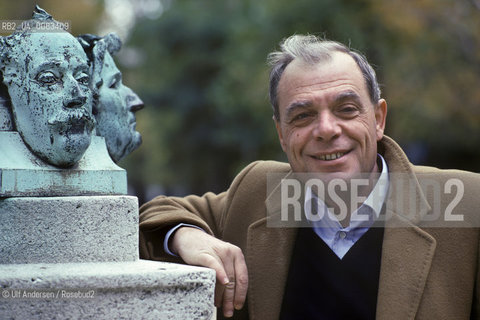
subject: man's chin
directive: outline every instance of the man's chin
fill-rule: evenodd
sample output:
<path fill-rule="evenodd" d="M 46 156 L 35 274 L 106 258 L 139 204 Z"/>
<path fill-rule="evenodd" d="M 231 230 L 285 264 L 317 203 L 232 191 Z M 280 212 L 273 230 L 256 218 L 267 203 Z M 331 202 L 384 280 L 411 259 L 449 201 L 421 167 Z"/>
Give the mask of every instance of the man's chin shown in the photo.
<path fill-rule="evenodd" d="M 53 143 L 51 144 L 41 146 L 33 151 L 41 158 L 52 165 L 60 167 L 70 167 L 76 164 L 81 159 L 91 143 L 91 135 L 85 134 L 80 136 L 76 135 L 67 137 L 58 135 L 53 138 Z"/>
<path fill-rule="evenodd" d="M 127 148 L 128 152 L 131 152 L 135 150 L 141 145 L 142 141 L 142 137 L 140 133 L 136 131 L 133 131 L 131 134 L 131 140 Z"/>
<path fill-rule="evenodd" d="M 135 131 L 133 134 L 130 142 L 126 149 L 125 154 L 126 155 L 127 155 L 135 150 L 140 146 L 142 142 L 142 139 L 141 134 Z"/>
<path fill-rule="evenodd" d="M 352 179 L 357 178 L 361 176 L 359 173 L 355 174 L 351 172 L 336 171 L 330 172 L 320 172 L 316 171 L 318 172 L 308 172 L 306 176 L 308 177 L 320 179 L 325 182 L 329 182 L 333 180 L 337 179 L 345 181 L 349 181 Z"/>

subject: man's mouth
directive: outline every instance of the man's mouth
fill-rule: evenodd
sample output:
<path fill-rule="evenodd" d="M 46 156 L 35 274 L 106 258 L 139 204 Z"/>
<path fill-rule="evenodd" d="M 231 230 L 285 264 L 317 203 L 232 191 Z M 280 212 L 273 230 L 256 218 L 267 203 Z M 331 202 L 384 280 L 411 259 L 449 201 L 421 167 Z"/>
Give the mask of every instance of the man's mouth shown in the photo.
<path fill-rule="evenodd" d="M 345 155 L 348 152 L 338 152 L 336 153 L 324 154 L 322 155 L 314 156 L 312 157 L 318 160 L 326 161 L 330 161 L 338 159 Z"/>
<path fill-rule="evenodd" d="M 68 130 L 70 134 L 83 134 L 85 131 L 86 128 L 88 131 L 87 124 L 87 120 L 81 119 L 76 119 L 69 122 L 69 126 Z"/>
<path fill-rule="evenodd" d="M 48 122 L 49 125 L 57 128 L 57 130 L 67 132 L 70 134 L 83 134 L 85 131 L 90 132 L 92 131 L 95 125 L 95 120 L 89 113 L 85 108 L 79 108 L 81 109 L 67 110 L 68 111 L 63 110 L 59 112 L 51 119 Z"/>

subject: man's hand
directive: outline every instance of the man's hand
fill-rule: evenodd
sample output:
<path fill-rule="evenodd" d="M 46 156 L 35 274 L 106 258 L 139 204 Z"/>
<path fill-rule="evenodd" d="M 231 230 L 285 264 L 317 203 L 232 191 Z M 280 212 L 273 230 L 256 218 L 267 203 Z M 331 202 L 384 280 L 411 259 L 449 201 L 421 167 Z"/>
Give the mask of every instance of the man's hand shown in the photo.
<path fill-rule="evenodd" d="M 187 227 L 181 227 L 174 233 L 171 250 L 177 254 L 188 264 L 206 267 L 214 269 L 216 272 L 217 283 L 215 291 L 215 305 L 218 307 L 222 306 L 224 316 L 229 317 L 233 316 L 234 309 L 238 310 L 242 308 L 245 301 L 248 285 L 248 273 L 244 257 L 240 248 L 209 235 L 203 231 L 195 228 Z"/>

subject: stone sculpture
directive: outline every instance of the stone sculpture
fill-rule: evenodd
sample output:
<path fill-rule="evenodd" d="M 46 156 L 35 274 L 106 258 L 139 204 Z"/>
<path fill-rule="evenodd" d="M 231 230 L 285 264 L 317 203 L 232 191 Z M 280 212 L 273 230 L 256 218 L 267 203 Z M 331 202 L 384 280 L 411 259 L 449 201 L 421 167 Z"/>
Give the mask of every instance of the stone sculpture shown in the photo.
<path fill-rule="evenodd" d="M 0 131 L 14 130 L 13 129 L 13 122 L 10 110 L 11 109 L 7 91 L 0 79 Z"/>
<path fill-rule="evenodd" d="M 0 38 L 0 69 L 3 74 L 3 83 L 6 85 L 11 102 L 14 124 L 26 144 L 33 153 L 50 164 L 61 167 L 69 167 L 77 163 L 82 157 L 89 146 L 94 125 L 94 119 L 91 114 L 92 96 L 89 86 L 89 69 L 86 55 L 78 42 L 73 36 L 64 30 L 58 29 L 53 32 L 47 32 L 36 28 L 44 22 L 56 23 L 49 14 L 37 7 L 32 19 L 23 24 L 21 29 L 6 37 Z"/>
<path fill-rule="evenodd" d="M 89 60 L 78 40 L 66 32 L 41 32 L 35 29 L 36 22 L 55 22 L 48 13 L 37 7 L 27 31 L 20 30 L 0 40 L 0 287 L 0 319 L 49 319 L 58 318 L 105 319 L 128 318 L 157 319 L 216 319 L 213 301 L 215 282 L 215 271 L 207 269 L 152 261 L 140 260 L 138 250 L 138 199 L 127 194 L 126 172 L 114 163 L 138 147 L 141 142 L 140 134 L 135 131 L 135 113 L 144 104 L 132 90 L 121 83 L 121 75 L 110 56 L 121 48 L 119 38 L 111 34 L 103 38 L 88 36 L 83 40 Z M 30 300 L 20 299 L 24 294 L 41 292 L 44 296 Z M 90 136 L 97 118 L 97 135 Z M 63 297 L 66 291 L 72 298 Z"/>
<path fill-rule="evenodd" d="M 92 89 L 94 93 L 93 112 L 97 125 L 96 129 L 97 135 L 102 136 L 105 138 L 108 151 L 114 162 L 118 162 L 127 155 L 139 147 L 142 141 L 140 133 L 136 131 L 136 123 L 135 112 L 143 108 L 143 102 L 133 90 L 122 83 L 122 75 L 111 56 L 120 50 L 122 44 L 117 35 L 111 33 L 102 38 L 94 35 L 87 34 L 79 36 L 78 39 L 84 48 L 91 63 Z"/>

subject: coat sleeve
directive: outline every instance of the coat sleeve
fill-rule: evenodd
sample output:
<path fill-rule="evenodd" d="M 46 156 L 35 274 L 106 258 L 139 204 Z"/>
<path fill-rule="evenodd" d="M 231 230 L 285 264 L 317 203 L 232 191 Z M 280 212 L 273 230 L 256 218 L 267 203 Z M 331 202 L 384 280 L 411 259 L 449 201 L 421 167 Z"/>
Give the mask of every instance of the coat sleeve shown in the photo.
<path fill-rule="evenodd" d="M 477 246 L 478 255 L 477 258 L 477 269 L 475 285 L 475 289 L 473 298 L 472 307 L 471 319 L 480 319 L 480 237 Z"/>
<path fill-rule="evenodd" d="M 163 249 L 163 241 L 166 234 L 170 229 L 180 223 L 186 223 L 198 226 L 210 234 L 218 238 L 221 238 L 225 216 L 228 211 L 229 204 L 237 189 L 246 175 L 259 163 L 255 161 L 242 170 L 237 176 L 228 190 L 219 194 L 215 194 L 210 192 L 200 196 L 190 195 L 183 198 L 177 197 L 173 197 L 159 196 L 141 206 L 139 219 L 140 225 L 140 257 L 143 259 L 158 260 L 181 263 L 181 258 L 169 256 Z"/>

